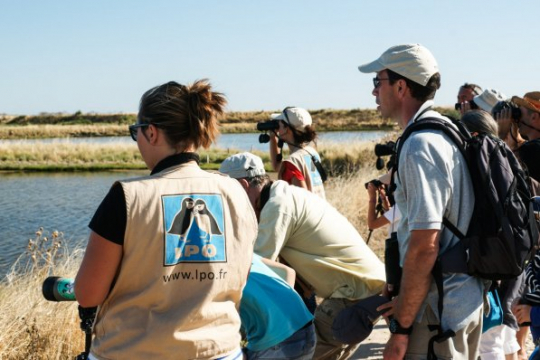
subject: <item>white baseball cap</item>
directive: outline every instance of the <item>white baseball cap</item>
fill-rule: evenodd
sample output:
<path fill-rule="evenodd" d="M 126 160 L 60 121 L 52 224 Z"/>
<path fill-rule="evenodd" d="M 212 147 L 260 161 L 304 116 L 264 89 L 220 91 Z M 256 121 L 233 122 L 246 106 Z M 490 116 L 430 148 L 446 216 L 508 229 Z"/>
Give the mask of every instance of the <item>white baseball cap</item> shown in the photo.
<path fill-rule="evenodd" d="M 359 70 L 364 73 L 370 73 L 377 72 L 388 69 L 409 79 L 425 87 L 429 80 L 435 73 L 439 72 L 438 65 L 435 58 L 429 50 L 420 44 L 405 44 L 391 47 L 387 50 L 376 60 L 358 67 Z"/>
<path fill-rule="evenodd" d="M 508 98 L 503 94 L 494 89 L 485 89 L 480 95 L 476 95 L 473 99 L 474 103 L 480 107 L 483 110 L 490 113 L 495 105 L 500 101 L 506 100 Z"/>
<path fill-rule="evenodd" d="M 272 120 L 280 120 L 284 121 L 292 127 L 301 132 L 305 131 L 305 127 L 312 124 L 312 118 L 308 111 L 302 108 L 296 107 L 286 107 L 281 113 L 277 114 L 272 114 L 271 117 Z"/>
<path fill-rule="evenodd" d="M 266 174 L 263 162 L 261 158 L 253 154 L 248 152 L 244 152 L 230 156 L 223 161 L 220 166 L 219 172 L 226 174 L 233 178 L 246 178 L 258 176 Z"/>

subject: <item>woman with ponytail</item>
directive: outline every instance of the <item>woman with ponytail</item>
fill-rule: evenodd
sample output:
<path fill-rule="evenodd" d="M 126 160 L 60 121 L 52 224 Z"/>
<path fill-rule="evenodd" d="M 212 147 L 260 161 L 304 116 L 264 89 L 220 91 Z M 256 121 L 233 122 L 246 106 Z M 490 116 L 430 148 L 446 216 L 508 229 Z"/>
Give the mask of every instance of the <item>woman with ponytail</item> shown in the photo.
<path fill-rule="evenodd" d="M 222 115 L 226 102 L 224 95 L 213 91 L 207 80 L 199 80 L 189 86 L 171 82 L 150 89 L 141 98 L 137 121 L 129 130 L 151 175 L 115 182 L 90 221 L 91 233 L 85 255 L 75 281 L 76 299 L 83 308 L 99 306 L 93 330 L 95 335 L 88 359 L 241 359 L 240 342 L 240 319 L 237 309 L 250 267 L 252 250 L 257 233 L 257 220 L 245 192 L 236 180 L 200 170 L 197 148 L 208 148 L 218 136 L 218 117 Z"/>
<path fill-rule="evenodd" d="M 326 179 L 326 175 L 320 164 L 320 157 L 316 150 L 308 145 L 316 139 L 317 135 L 313 128 L 311 116 L 308 111 L 302 108 L 294 107 L 287 107 L 279 114 L 274 114 L 271 119 L 279 121 L 279 129 L 270 133 L 270 156 L 274 170 L 278 172 L 278 178 L 296 186 L 303 187 L 325 199 L 325 193 L 323 183 Z M 289 147 L 290 156 L 286 159 L 282 159 L 282 147 L 285 143 Z"/>

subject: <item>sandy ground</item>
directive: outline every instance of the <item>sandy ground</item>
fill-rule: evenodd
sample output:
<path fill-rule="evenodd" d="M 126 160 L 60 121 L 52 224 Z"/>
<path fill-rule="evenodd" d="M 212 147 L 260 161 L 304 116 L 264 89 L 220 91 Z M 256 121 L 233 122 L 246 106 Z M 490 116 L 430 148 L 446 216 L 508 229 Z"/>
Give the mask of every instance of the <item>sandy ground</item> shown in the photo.
<path fill-rule="evenodd" d="M 382 359 L 382 353 L 390 334 L 384 320 L 380 320 L 375 326 L 373 331 L 370 335 L 360 346 L 354 355 L 350 358 L 351 360 L 370 359 Z M 528 357 L 534 349 L 534 345 L 529 332 L 526 345 L 527 355 Z"/>

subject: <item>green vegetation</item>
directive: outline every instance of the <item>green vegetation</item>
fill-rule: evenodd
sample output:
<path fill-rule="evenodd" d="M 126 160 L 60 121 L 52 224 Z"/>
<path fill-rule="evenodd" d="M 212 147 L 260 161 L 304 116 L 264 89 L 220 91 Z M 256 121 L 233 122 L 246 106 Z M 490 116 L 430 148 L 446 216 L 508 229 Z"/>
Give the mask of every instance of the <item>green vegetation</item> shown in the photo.
<path fill-rule="evenodd" d="M 135 144 L 88 144 L 46 143 L 31 144 L 20 142 L 5 144 L 0 144 L 0 171 L 90 171 L 146 169 L 145 165 Z M 345 147 L 334 144 L 318 147 L 324 166 L 332 176 L 354 172 L 364 164 L 374 164 L 373 144 L 351 144 Z M 201 167 L 207 170 L 217 170 L 221 162 L 230 155 L 240 152 L 236 149 L 211 149 L 199 151 L 201 162 Z M 267 170 L 271 171 L 268 152 L 252 151 L 261 157 L 267 166 Z"/>

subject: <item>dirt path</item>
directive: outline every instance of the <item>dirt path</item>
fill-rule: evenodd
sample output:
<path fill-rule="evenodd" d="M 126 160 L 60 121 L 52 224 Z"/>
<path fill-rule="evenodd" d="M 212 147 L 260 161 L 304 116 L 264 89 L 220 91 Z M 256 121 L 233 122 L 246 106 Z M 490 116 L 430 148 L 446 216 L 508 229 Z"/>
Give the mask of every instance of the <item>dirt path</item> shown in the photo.
<path fill-rule="evenodd" d="M 384 320 L 380 320 L 376 325 L 368 338 L 361 344 L 359 348 L 351 358 L 351 360 L 370 359 L 370 360 L 377 359 L 382 359 L 382 353 L 390 335 L 388 329 Z M 530 332 L 526 343 L 527 355 L 530 355 L 534 349 L 534 346 Z"/>
<path fill-rule="evenodd" d="M 382 359 L 382 353 L 390 335 L 388 329 L 384 320 L 380 320 L 375 326 L 372 332 L 368 338 L 362 342 L 360 346 L 353 356 L 350 358 L 351 360 L 368 359 Z"/>

